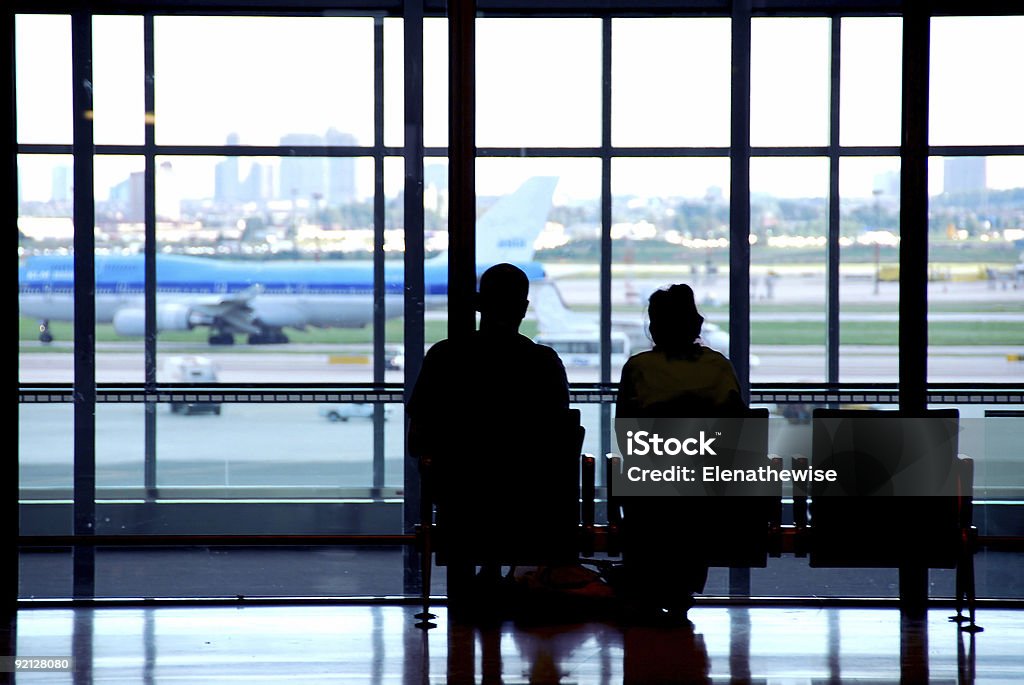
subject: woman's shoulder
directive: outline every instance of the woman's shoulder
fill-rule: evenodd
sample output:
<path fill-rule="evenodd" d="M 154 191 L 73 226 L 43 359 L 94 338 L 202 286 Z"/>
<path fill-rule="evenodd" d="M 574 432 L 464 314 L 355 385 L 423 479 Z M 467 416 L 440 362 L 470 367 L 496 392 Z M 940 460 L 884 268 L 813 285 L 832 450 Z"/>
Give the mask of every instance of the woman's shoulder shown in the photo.
<path fill-rule="evenodd" d="M 717 350 L 700 344 L 698 358 L 705 363 L 714 364 L 723 364 L 731 366 L 731 363 L 723 353 Z"/>
<path fill-rule="evenodd" d="M 626 360 L 625 367 L 645 366 L 657 363 L 664 359 L 663 355 L 652 349 L 635 353 Z"/>

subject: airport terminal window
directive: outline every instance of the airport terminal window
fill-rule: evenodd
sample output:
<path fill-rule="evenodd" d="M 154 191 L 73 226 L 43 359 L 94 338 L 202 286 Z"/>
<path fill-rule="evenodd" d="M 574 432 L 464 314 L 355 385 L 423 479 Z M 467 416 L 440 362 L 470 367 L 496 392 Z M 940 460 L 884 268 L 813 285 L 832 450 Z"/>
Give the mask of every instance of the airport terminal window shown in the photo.
<path fill-rule="evenodd" d="M 841 19 L 840 92 L 840 143 L 844 146 L 897 146 L 900 141 L 902 72 L 896 66 L 902 62 L 902 19 L 891 17 L 845 17 Z"/>
<path fill-rule="evenodd" d="M 828 143 L 829 38 L 830 20 L 823 18 L 754 18 L 751 25 L 751 85 L 750 116 L 751 144 L 755 146 L 820 146 Z"/>
<path fill-rule="evenodd" d="M 600 22 L 596 20 L 562 19 L 481 19 L 476 22 L 477 145 L 485 146 L 522 147 L 563 147 L 594 146 L 600 144 L 600 80 Z"/>
<path fill-rule="evenodd" d="M 361 534 L 409 532 L 401 513 L 405 463 L 401 395 L 407 344 L 404 334 L 404 247 L 422 239 L 428 261 L 423 328 L 427 346 L 447 335 L 448 169 L 448 20 L 434 15 L 423 19 L 423 187 L 407 186 L 407 121 L 406 19 L 367 11 L 366 16 L 94 16 L 95 256 L 117 272 L 116 260 L 156 249 L 158 263 L 185 256 L 211 266 L 227 258 L 272 271 L 295 261 L 314 269 L 383 266 L 384 307 L 375 307 L 373 281 L 361 281 L 362 326 L 294 329 L 287 317 L 233 330 L 234 346 L 210 345 L 210 321 L 246 320 L 247 292 L 223 271 L 178 282 L 165 265 L 149 289 L 160 323 L 155 368 L 146 369 L 147 342 L 118 335 L 117 323 L 144 329 L 144 313 L 97 323 L 97 381 L 142 387 L 153 370 L 157 383 L 290 384 L 305 392 L 316 384 L 395 383 L 387 406 L 349 396 L 338 405 L 270 393 L 253 402 L 117 400 L 96 410 L 96 475 L 108 532 L 196 532 L 212 521 L 218 533 L 327 531 Z M 729 325 L 738 305 L 730 300 L 732 225 L 750 226 L 750 377 L 758 391 L 795 383 L 893 384 L 898 378 L 898 328 L 902 18 L 843 16 L 841 2 L 826 16 L 751 19 L 751 101 L 732 101 L 734 21 L 726 16 L 611 16 L 604 10 L 543 18 L 515 6 L 477 20 L 477 250 L 487 245 L 488 213 L 536 177 L 556 180 L 536 235 L 503 238 L 545 271 L 547 300 L 535 286 L 524 332 L 564 347 L 571 382 L 616 382 L 622 357 L 645 347 L 643 304 L 650 291 L 669 282 L 692 282 L 707 320 L 706 343 L 727 352 Z M 1017 92 L 1004 81 L 1021 59 L 1010 50 L 1020 17 L 938 17 L 932 20 L 931 146 L 929 252 L 929 382 L 1019 386 L 1023 239 L 1016 194 L 1024 182 Z M 16 21 L 20 257 L 70 258 L 74 220 L 70 16 L 21 14 Z M 73 481 L 71 432 L 51 428 L 73 425 L 70 392 L 45 405 L 19 407 L 19 464 L 24 498 L 54 505 L 54 515 L 25 517 L 24 532 L 64 516 Z M 38 317 L 22 299 L 18 374 L 21 385 L 73 382 L 73 322 L 51 319 L 51 344 L 41 343 Z M 589 451 L 601 454 L 611 445 L 609 396 L 596 393 L 582 407 Z M 731 173 L 750 161 L 749 214 L 731 212 Z M 166 519 L 114 500 L 158 493 L 178 504 Z M 784 594 L 795 562 L 785 560 L 754 580 L 768 594 Z M 752 151 L 732 155 L 731 120 L 737 113 L 750 124 Z M 839 339 L 826 340 L 829 286 L 838 286 Z M 405 223 L 405 193 L 423 192 L 423 226 Z M 301 301 L 316 284 L 283 281 L 272 286 Z M 987 596 L 1009 596 L 1012 586 L 993 569 Z M 608 348 L 593 351 L 603 313 L 611 320 Z M 986 510 L 986 530 L 1006 532 L 999 507 Z M 838 241 L 837 285 L 832 279 L 825 244 Z M 155 99 L 154 138 L 147 138 L 145 101 Z M 990 459 L 983 481 L 991 487 L 996 469 L 1014 467 Z M 67 281 L 38 295 L 74 295 Z M 153 87 L 146 86 L 148 47 L 153 48 Z M 239 508 L 206 515 L 225 498 Z M 121 280 L 114 295 L 138 296 Z M 203 297 L 204 307 L 176 306 Z M 571 318 L 574 338 L 559 329 Z M 156 208 L 147 224 L 146 200 Z"/>
<path fill-rule="evenodd" d="M 423 100 L 423 129 L 424 145 L 433 148 L 442 148 L 448 145 L 449 94 L 448 83 L 449 72 L 448 55 L 448 19 L 437 17 L 425 17 L 423 21 L 423 69 L 424 79 Z"/>
<path fill-rule="evenodd" d="M 840 248 L 839 281 L 840 315 L 840 380 L 844 382 L 869 382 L 892 383 L 898 381 L 899 349 L 898 343 L 899 267 L 899 209 L 900 161 L 898 157 L 842 157 L 839 166 Z"/>
<path fill-rule="evenodd" d="M 599 296 L 593 286 L 600 250 L 600 160 L 589 158 L 539 157 L 529 158 L 487 157 L 478 159 L 476 179 L 478 202 L 476 244 L 478 271 L 501 261 L 511 261 L 533 271 L 534 279 L 543 269 L 544 279 L 531 284 L 530 307 L 520 332 L 528 337 L 565 332 L 567 326 L 577 331 L 582 342 L 598 343 Z M 599 378 L 600 354 L 574 357 L 562 355 L 570 382 L 596 382 Z"/>
<path fill-rule="evenodd" d="M 828 159 L 814 157 L 758 158 L 751 159 L 750 173 L 751 203 L 751 382 L 820 382 L 826 380 L 825 329 L 826 278 L 823 260 L 828 231 Z"/>
<path fill-rule="evenodd" d="M 1017 72 L 1024 65 L 1018 52 L 1012 49 L 1014 32 L 1022 26 L 1022 17 L 936 17 L 931 20 L 930 143 L 937 146 L 959 146 L 946 155 L 929 159 L 929 358 L 970 359 L 970 363 L 930 364 L 928 372 L 930 382 L 982 382 L 995 378 L 1022 379 L 1017 345 L 1024 336 L 1024 308 L 1019 290 L 1024 287 L 1024 235 L 1021 217 L 1024 210 L 1024 151 L 1019 147 L 1023 141 L 1018 120 L 1010 114 L 1023 104 L 1018 89 L 1008 88 L 1002 75 Z"/>
<path fill-rule="evenodd" d="M 727 147 L 729 143 L 730 71 L 730 21 L 723 18 L 665 18 L 653 19 L 623 18 L 612 21 L 613 50 L 612 79 L 612 144 L 621 147 Z"/>
<path fill-rule="evenodd" d="M 95 111 L 91 116 L 98 153 L 94 159 L 97 275 L 97 382 L 142 384 L 147 376 L 144 332 L 146 285 L 142 257 L 150 239 L 157 254 L 155 375 L 158 384 L 364 383 L 375 379 L 373 254 L 386 255 L 381 286 L 388 302 L 376 314 L 386 324 L 379 334 L 384 358 L 378 382 L 401 380 L 402 243 L 402 150 L 383 153 L 382 126 L 375 130 L 375 82 L 382 85 L 383 22 L 372 18 L 156 17 L 148 29 L 142 16 L 95 17 L 92 23 Z M 389 424 L 390 408 L 352 400 L 333 405 L 246 405 L 208 401 L 152 404 L 113 403 L 95 412 L 98 496 L 138 496 L 139 488 L 190 486 L 228 490 L 249 482 L 262 497 L 324 496 L 402 488 L 403 442 L 401 417 Z M 53 122 L 64 109 L 70 115 L 70 23 L 68 18 L 24 15 L 17 22 L 19 143 L 37 145 L 19 156 L 19 258 L 64 260 L 47 273 L 66 273 L 62 286 L 40 283 L 31 296 L 67 304 L 67 315 L 22 300 L 20 379 L 23 383 L 72 383 L 72 157 L 36 153 L 70 141 Z M 290 350 L 270 338 L 281 329 L 245 321 L 247 285 L 299 300 L 321 294 L 364 298 L 355 321 L 330 321 L 329 335 L 314 311 Z M 71 479 L 55 484 L 46 472 L 60 450 L 22 450 L 24 491 L 67 498 Z M 262 462 L 296 463 L 333 453 L 332 472 L 310 477 L 297 467 L 289 495 L 274 476 L 243 475 Z M 360 274 L 342 284 L 284 278 L 255 284 L 253 266 L 284 273 L 296 258 L 314 268 Z M 269 442 L 247 447 L 238 443 L 252 420 L 284 437 L 304 420 L 312 425 L 302 450 Z M 144 31 L 154 50 L 156 148 L 145 144 Z M 208 344 L 209 322 L 240 321 L 232 337 L 270 345 L 247 354 Z M 194 459 L 196 430 L 209 442 L 212 469 L 180 468 L 180 461 Z M 379 106 L 401 121 L 401 70 Z M 19 422 L 24 435 L 41 435 L 40 412 L 24 409 Z M 286 155 L 239 156 L 239 146 L 279 146 Z M 330 83 L 321 82 L 324 63 L 345 63 Z M 207 269 L 205 277 L 183 274 L 180 259 L 207 261 L 184 269 Z M 235 260 L 242 281 L 229 279 L 222 260 Z M 340 148 L 332 157 L 309 156 L 309 149 Z M 156 219 L 147 226 L 146 203 L 152 191 Z M 67 39 L 44 54 L 38 48 L 66 34 Z M 391 61 L 401 63 L 401 42 L 394 42 Z M 401 22 L 390 21 L 392 38 L 401 37 Z M 176 57 L 187 53 L 207 60 L 183 62 Z M 281 44 L 300 38 L 303 50 Z M 153 170 L 153 187 L 147 187 L 146 166 Z M 304 135 L 304 127 L 316 125 L 324 130 Z M 206 145 L 211 152 L 196 155 L 194 147 Z M 148 532 L 130 526 L 117 532 Z"/>
<path fill-rule="evenodd" d="M 949 156 L 931 158 L 929 166 L 930 189 L 929 208 L 929 381 L 942 383 L 989 382 L 998 379 L 1024 379 L 1024 369 L 1020 369 L 1020 341 L 1024 339 L 1024 198 L 1024 156 Z"/>
<path fill-rule="evenodd" d="M 931 20 L 929 139 L 930 145 L 1024 145 L 1024 132 L 1016 115 L 1024 106 L 1024 94 L 1007 80 L 1008 75 L 1019 74 L 1024 67 L 1024 58 L 1018 49 L 1017 40 L 1024 27 L 1024 17 L 936 17 Z"/>
<path fill-rule="evenodd" d="M 618 157 L 612 160 L 612 323 L 614 332 L 626 336 L 630 356 L 653 346 L 647 331 L 646 303 L 652 291 L 674 283 L 685 282 L 692 286 L 706 320 L 702 336 L 705 344 L 729 355 L 729 162 L 726 157 L 644 158 Z M 624 360 L 613 357 L 612 380 L 618 381 Z"/>
<path fill-rule="evenodd" d="M 221 145 L 229 135 L 237 135 L 239 145 L 370 145 L 374 138 L 373 60 L 374 20 L 368 17 L 198 17 L 156 17 L 154 41 L 156 72 L 156 134 L 158 144 Z M 326 139 L 332 128 L 337 139 Z M 324 68 L 328 65 L 344 65 L 340 68 Z"/>
<path fill-rule="evenodd" d="M 42 15 L 18 14 L 15 23 L 16 45 L 16 67 L 17 139 L 19 144 L 70 144 L 72 140 L 72 98 L 68 85 L 71 81 L 71 24 L 69 15 Z"/>
<path fill-rule="evenodd" d="M 144 92 L 144 67 L 143 20 L 137 16 L 96 16 L 93 21 L 94 42 L 104 48 L 94 51 L 93 65 L 94 77 L 94 139 L 97 144 L 122 144 L 139 145 L 144 142 L 145 120 L 138 114 L 145 111 Z"/>

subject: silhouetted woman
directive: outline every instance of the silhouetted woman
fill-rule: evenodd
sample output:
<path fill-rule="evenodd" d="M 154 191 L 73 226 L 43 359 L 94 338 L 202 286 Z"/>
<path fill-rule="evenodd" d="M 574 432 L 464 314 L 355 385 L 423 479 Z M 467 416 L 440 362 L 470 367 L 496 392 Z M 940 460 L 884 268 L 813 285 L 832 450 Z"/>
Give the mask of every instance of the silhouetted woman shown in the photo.
<path fill-rule="evenodd" d="M 649 331 L 655 348 L 633 355 L 623 367 L 617 403 L 617 418 L 665 417 L 711 417 L 740 415 L 745 409 L 736 375 L 731 364 L 723 354 L 701 344 L 699 338 L 704 319 L 697 310 L 692 289 L 683 283 L 653 293 L 648 301 Z M 634 497 L 623 505 L 624 559 L 622 589 L 641 609 L 682 614 L 693 604 L 692 593 L 703 591 L 708 569 L 703 553 L 701 522 L 722 503 L 702 501 L 709 498 L 677 497 Z"/>
<path fill-rule="evenodd" d="M 617 416 L 630 418 L 655 416 L 678 417 L 723 415 L 744 409 L 738 381 L 731 364 L 723 354 L 701 344 L 698 340 L 704 320 L 697 309 L 692 289 L 687 284 L 677 284 L 665 289 L 656 291 L 650 296 L 648 311 L 650 335 L 654 343 L 654 349 L 633 355 L 623 367 L 617 403 Z"/>

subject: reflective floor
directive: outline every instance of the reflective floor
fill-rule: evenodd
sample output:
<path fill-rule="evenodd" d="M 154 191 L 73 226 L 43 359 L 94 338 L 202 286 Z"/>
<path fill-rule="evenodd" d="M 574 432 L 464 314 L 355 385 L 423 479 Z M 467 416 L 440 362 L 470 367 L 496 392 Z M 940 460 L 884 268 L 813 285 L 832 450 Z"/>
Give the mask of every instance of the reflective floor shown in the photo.
<path fill-rule="evenodd" d="M 449 621 L 445 608 L 437 608 L 436 628 L 427 632 L 415 628 L 417 608 L 400 606 L 276 606 L 233 608 L 186 607 L 172 608 L 31 609 L 19 611 L 14 625 L 17 656 L 75 656 L 74 673 L 17 673 L 16 683 L 278 683 L 635 683 L 756 682 L 784 684 L 835 682 L 906 683 L 1024 683 L 1024 611 L 982 609 L 977 618 L 985 630 L 972 638 L 947 621 L 948 610 L 931 610 L 925 619 L 906 619 L 895 609 L 732 608 L 698 607 L 690 611 L 691 626 L 668 627 L 598 623 L 528 626 L 507 622 L 486 626 Z"/>

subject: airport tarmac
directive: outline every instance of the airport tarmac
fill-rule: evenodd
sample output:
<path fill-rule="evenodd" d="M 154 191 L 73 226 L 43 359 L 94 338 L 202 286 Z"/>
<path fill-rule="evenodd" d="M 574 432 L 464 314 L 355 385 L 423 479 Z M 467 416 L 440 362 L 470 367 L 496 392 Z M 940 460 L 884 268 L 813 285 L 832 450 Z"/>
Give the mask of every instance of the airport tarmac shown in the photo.
<path fill-rule="evenodd" d="M 222 383 L 326 383 L 331 384 L 368 383 L 373 381 L 371 358 L 357 348 L 334 345 L 262 345 L 259 351 L 213 348 L 202 344 L 188 345 L 176 344 L 169 353 L 158 350 L 158 365 L 161 355 L 194 354 L 209 357 L 216 365 L 218 381 Z M 977 383 L 1024 382 L 1024 361 L 1013 361 L 1013 353 L 1024 352 L 1023 339 L 1021 349 L 1014 350 L 1009 346 L 948 346 L 931 348 L 928 361 L 930 381 L 935 382 L 973 382 Z M 751 370 L 752 382 L 824 382 L 826 377 L 824 346 L 754 346 L 751 350 L 758 360 Z M 898 378 L 898 348 L 894 346 L 852 345 L 840 348 L 840 382 L 896 382 Z M 118 343 L 98 343 L 96 377 L 98 382 L 123 383 L 142 383 L 144 379 L 144 357 L 141 342 L 127 347 Z M 23 383 L 73 383 L 73 354 L 70 345 L 65 350 L 40 353 L 26 351 L 19 354 L 19 380 Z M 570 366 L 567 370 L 570 382 L 588 383 L 600 381 L 597 368 Z M 384 380 L 389 383 L 404 383 L 404 371 L 387 370 Z M 612 368 L 612 380 L 618 380 L 619 368 Z M 29 348 L 38 343 L 21 343 Z"/>
<path fill-rule="evenodd" d="M 156 405 L 156 445 L 157 483 L 162 487 L 190 488 L 194 497 L 202 497 L 202 488 L 306 488 L 323 494 L 333 488 L 373 488 L 374 420 L 356 417 L 345 422 L 331 422 L 321 414 L 322 403 L 223 403 L 220 414 L 175 415 L 167 404 Z M 20 405 L 19 411 L 18 450 L 21 488 L 70 488 L 72 483 L 73 431 L 54 430 L 54 426 L 70 426 L 73 422 L 73 406 L 69 403 Z M 144 486 L 145 408 L 138 403 L 98 404 L 96 411 L 96 468 L 98 488 Z M 975 458 L 976 487 L 979 495 L 996 496 L 1024 492 L 1024 476 L 1020 468 L 1021 457 L 1014 449 L 1022 429 L 1022 417 L 962 421 L 959 450 Z M 404 413 L 401 404 L 387 405 L 382 437 L 384 488 L 398 490 L 404 487 Z M 769 423 L 769 452 L 785 457 L 811 453 L 811 425 L 791 422 L 775 413 Z M 583 452 L 596 455 L 602 454 L 600 404 L 578 405 L 587 431 Z"/>

